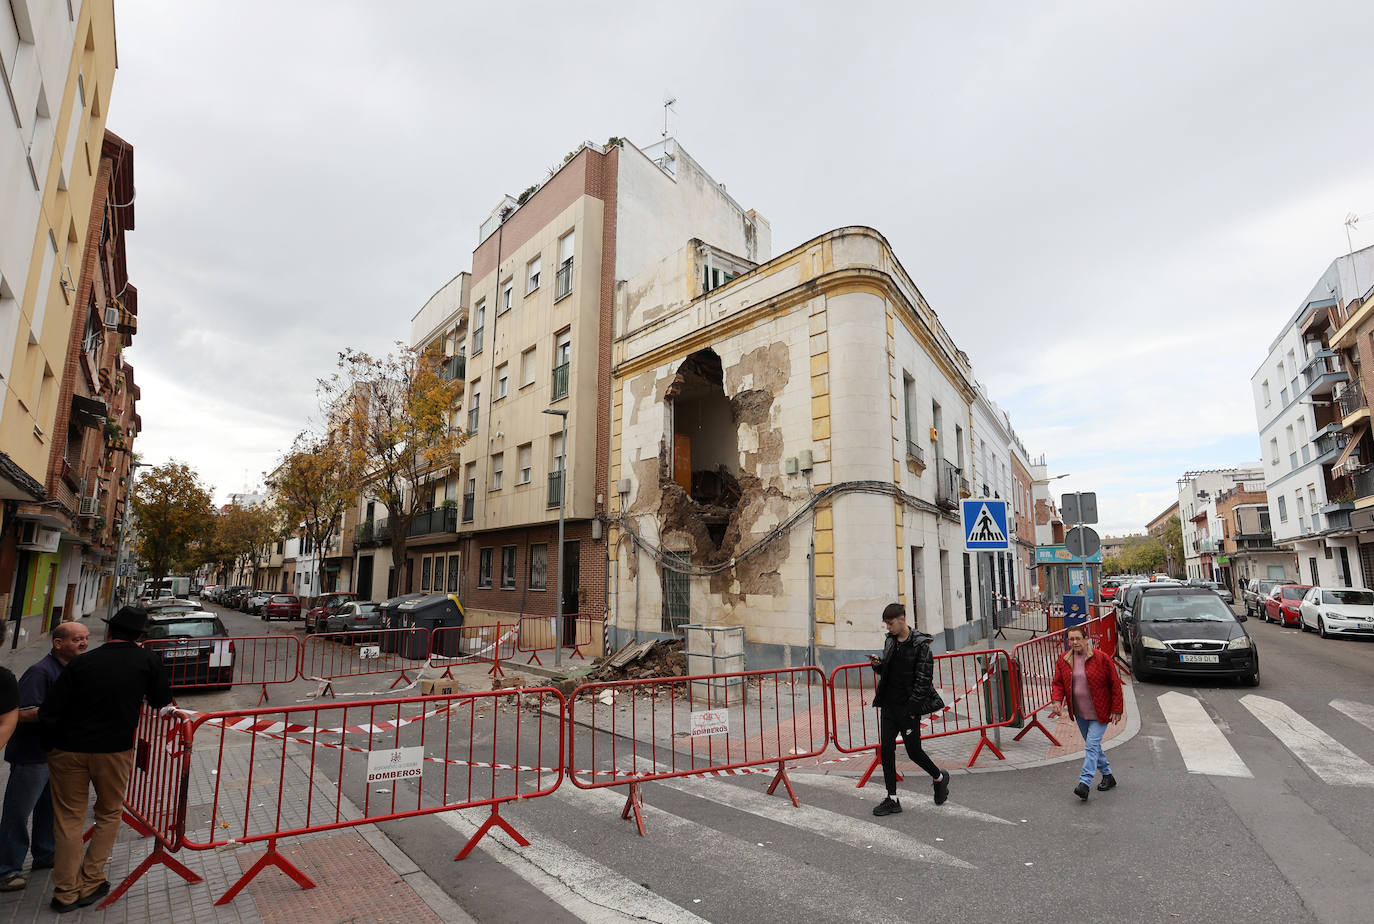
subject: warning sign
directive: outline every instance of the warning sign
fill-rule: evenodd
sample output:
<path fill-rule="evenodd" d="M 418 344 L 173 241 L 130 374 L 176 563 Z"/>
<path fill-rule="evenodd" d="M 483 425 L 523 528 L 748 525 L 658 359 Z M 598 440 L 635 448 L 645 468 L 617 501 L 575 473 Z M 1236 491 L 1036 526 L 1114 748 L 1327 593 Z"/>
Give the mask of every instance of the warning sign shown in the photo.
<path fill-rule="evenodd" d="M 727 710 L 723 709 L 695 711 L 691 713 L 691 737 L 706 737 L 720 735 L 728 735 L 729 731 Z"/>
<path fill-rule="evenodd" d="M 371 646 L 360 646 L 359 653 L 360 660 L 376 659 L 380 658 L 380 646 L 373 645 Z"/>
<path fill-rule="evenodd" d="M 972 551 L 1009 551 L 1007 503 L 1002 500 L 981 498 L 961 501 L 961 510 L 965 539 L 965 549 Z"/>
<path fill-rule="evenodd" d="M 404 748 L 368 751 L 367 783 L 391 780 L 416 779 L 421 778 L 424 756 L 424 747 L 417 746 Z"/>

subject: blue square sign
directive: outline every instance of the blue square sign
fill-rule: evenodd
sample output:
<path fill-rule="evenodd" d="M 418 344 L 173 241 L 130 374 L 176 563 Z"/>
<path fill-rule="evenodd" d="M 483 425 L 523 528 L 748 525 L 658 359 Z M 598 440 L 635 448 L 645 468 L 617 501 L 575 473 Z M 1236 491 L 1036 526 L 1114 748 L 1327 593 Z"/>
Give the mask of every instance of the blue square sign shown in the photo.
<path fill-rule="evenodd" d="M 966 551 L 1008 551 L 1010 547 L 1007 501 L 985 498 L 961 500 L 961 513 Z"/>

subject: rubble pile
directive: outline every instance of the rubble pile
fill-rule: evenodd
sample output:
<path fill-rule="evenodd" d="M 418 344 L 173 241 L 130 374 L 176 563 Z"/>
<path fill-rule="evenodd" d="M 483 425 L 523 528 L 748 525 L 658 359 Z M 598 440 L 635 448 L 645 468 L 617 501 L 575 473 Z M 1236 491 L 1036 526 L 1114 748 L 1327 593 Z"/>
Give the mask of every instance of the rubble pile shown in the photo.
<path fill-rule="evenodd" d="M 599 661 L 583 679 L 586 682 L 600 682 L 660 677 L 682 676 L 686 674 L 686 658 L 683 639 L 657 639 L 644 642 L 632 641 L 613 654 Z"/>

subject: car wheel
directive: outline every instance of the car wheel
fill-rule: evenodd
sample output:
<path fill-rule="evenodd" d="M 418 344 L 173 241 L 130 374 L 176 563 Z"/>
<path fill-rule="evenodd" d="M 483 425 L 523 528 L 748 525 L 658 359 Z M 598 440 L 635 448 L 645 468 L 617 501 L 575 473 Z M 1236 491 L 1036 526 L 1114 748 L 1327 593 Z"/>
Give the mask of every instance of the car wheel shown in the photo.
<path fill-rule="evenodd" d="M 1318 620 L 1318 633 L 1321 638 L 1325 639 L 1331 637 L 1327 630 L 1324 619 L 1325 618 L 1319 615 Z"/>
<path fill-rule="evenodd" d="M 1133 652 L 1131 656 L 1131 667 L 1132 673 L 1137 681 L 1146 682 L 1152 679 L 1153 674 L 1142 667 L 1138 656 Z"/>
<path fill-rule="evenodd" d="M 1253 672 L 1242 677 L 1244 684 L 1251 687 L 1258 687 L 1260 682 L 1260 671 L 1258 665 Z"/>
<path fill-rule="evenodd" d="M 1301 611 L 1299 614 L 1299 627 L 1302 632 L 1305 633 L 1312 631 Z"/>

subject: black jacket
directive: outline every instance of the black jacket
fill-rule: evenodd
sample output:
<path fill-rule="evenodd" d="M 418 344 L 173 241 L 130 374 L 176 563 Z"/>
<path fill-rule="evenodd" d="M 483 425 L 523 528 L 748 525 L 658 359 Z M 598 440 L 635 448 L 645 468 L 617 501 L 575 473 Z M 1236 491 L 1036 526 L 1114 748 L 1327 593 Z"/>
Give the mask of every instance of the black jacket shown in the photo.
<path fill-rule="evenodd" d="M 78 753 L 116 753 L 133 748 L 143 702 L 157 709 L 173 701 L 169 678 L 159 655 L 131 642 L 110 641 L 75 658 L 52 686 L 39 711 L 40 732 L 45 748 Z"/>
<path fill-rule="evenodd" d="M 918 713 L 923 694 L 933 687 L 933 657 L 930 646 L 933 636 L 912 630 L 904 643 L 891 634 L 887 634 L 881 661 L 874 669 L 878 676 L 875 702 L 876 706 L 912 713 Z"/>

